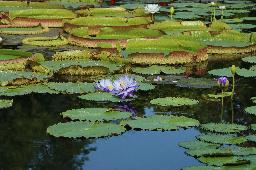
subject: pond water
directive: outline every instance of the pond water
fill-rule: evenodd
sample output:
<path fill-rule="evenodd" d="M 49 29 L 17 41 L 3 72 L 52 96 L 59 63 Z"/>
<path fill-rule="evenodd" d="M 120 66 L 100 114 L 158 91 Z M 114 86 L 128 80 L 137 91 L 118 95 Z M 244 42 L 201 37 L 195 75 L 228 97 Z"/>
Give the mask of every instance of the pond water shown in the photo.
<path fill-rule="evenodd" d="M 186 154 L 184 148 L 178 146 L 179 142 L 193 140 L 204 131 L 196 127 L 185 129 L 181 129 L 174 131 L 140 131 L 132 130 L 126 131 L 123 135 L 94 139 L 79 139 L 57 138 L 51 136 L 46 133 L 46 129 L 51 125 L 61 122 L 68 121 L 60 116 L 59 113 L 72 109 L 87 107 L 125 107 L 133 111 L 133 114 L 140 117 L 146 116 L 166 114 L 181 115 L 197 119 L 201 123 L 216 122 L 229 122 L 248 125 L 256 121 L 255 117 L 245 112 L 245 108 L 252 105 L 250 98 L 256 96 L 256 92 L 255 88 L 256 82 L 256 78 L 247 78 L 237 77 L 236 82 L 234 102 L 231 102 L 229 98 L 224 101 L 224 109 L 222 107 L 221 102 L 213 102 L 202 99 L 204 94 L 214 93 L 220 89 L 216 88 L 200 88 L 178 87 L 173 84 L 157 84 L 155 89 L 146 92 L 140 91 L 136 93 L 138 99 L 128 102 L 114 104 L 105 102 L 99 103 L 81 100 L 76 95 L 36 94 L 32 93 L 27 95 L 11 97 L 14 101 L 12 107 L 0 110 L 0 170 L 37 169 L 41 169 L 54 170 L 58 169 L 69 170 L 81 169 L 92 170 L 137 170 L 141 169 L 154 170 L 178 170 L 186 166 L 203 165 L 196 159 Z M 23 46 L 19 44 L 23 36 L 0 35 L 7 40 L 3 45 L 2 48 L 26 49 L 32 52 L 41 52 L 49 58 L 56 51 L 61 51 L 69 49 L 83 49 L 76 47 L 69 46 L 62 48 L 41 48 L 30 46 Z M 188 107 L 163 107 L 150 104 L 150 100 L 161 97 L 166 97 L 169 96 L 186 97 L 199 100 L 199 105 Z M 234 64 L 239 67 L 248 68 L 248 64 L 244 62 L 240 59 L 229 61 L 208 61 L 203 73 L 198 75 L 194 69 L 190 73 L 189 77 L 201 77 L 214 79 L 206 73 L 209 70 L 226 67 Z M 166 17 L 163 12 L 156 17 L 157 20 L 162 20 Z M 60 30 L 55 29 L 46 35 L 55 34 Z M 245 32 L 254 32 L 255 28 L 242 30 Z M 245 16 L 255 16 L 255 10 Z M 122 5 L 129 2 L 122 2 L 115 5 Z M 246 23 L 255 24 L 254 20 Z M 55 80 L 61 80 L 61 79 L 55 76 Z M 144 76 L 150 80 L 150 77 Z"/>

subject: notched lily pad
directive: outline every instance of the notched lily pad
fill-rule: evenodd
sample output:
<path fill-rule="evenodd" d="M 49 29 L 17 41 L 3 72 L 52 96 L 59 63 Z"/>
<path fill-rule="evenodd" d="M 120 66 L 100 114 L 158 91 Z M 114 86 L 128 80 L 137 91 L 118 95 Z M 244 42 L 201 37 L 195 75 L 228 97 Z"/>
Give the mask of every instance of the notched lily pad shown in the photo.
<path fill-rule="evenodd" d="M 193 140 L 195 141 L 189 141 L 179 142 L 178 145 L 184 148 L 189 149 L 195 149 L 210 148 L 217 148 L 221 146 L 218 144 L 209 143 L 197 140 Z"/>
<path fill-rule="evenodd" d="M 256 115 L 256 106 L 252 106 L 245 108 L 245 111 L 250 114 Z"/>
<path fill-rule="evenodd" d="M 79 122 L 74 122 L 60 123 L 53 125 L 47 128 L 47 133 L 55 137 L 59 137 L 76 138 L 84 137 L 85 138 L 93 138 L 104 137 L 113 135 L 117 135 L 122 133 L 125 132 L 126 129 L 123 127 L 119 125 L 108 123 L 93 123 L 83 122 L 77 121 Z"/>
<path fill-rule="evenodd" d="M 250 63 L 256 63 L 256 56 L 251 56 L 243 58 L 242 57 L 242 61 Z"/>
<path fill-rule="evenodd" d="M 94 122 L 97 121 L 108 121 L 113 120 L 126 119 L 130 117 L 132 113 L 128 112 L 124 112 L 113 110 L 106 108 L 82 108 L 80 109 L 74 109 L 63 112 L 61 114 L 64 118 L 67 117 L 73 120 L 78 120 L 82 121 L 85 120 Z"/>
<path fill-rule="evenodd" d="M 206 124 L 202 124 L 201 127 L 202 129 L 213 132 L 224 133 L 238 133 L 238 132 L 247 130 L 247 127 L 243 125 L 236 124 L 222 123 L 208 123 Z"/>
<path fill-rule="evenodd" d="M 239 144 L 243 143 L 247 141 L 246 137 L 242 136 L 236 137 L 238 136 L 228 134 L 230 135 L 213 134 L 203 134 L 197 137 L 197 138 L 202 141 L 213 143 L 220 144 Z"/>
<path fill-rule="evenodd" d="M 183 116 L 164 115 L 155 115 L 145 118 L 141 118 L 139 117 L 135 120 L 130 120 L 125 122 L 127 125 L 134 129 L 153 130 L 160 130 L 158 131 L 165 130 L 176 130 L 180 128 L 186 128 L 195 126 L 199 126 L 199 121 L 194 119 Z"/>
<path fill-rule="evenodd" d="M 150 101 L 151 105 L 152 104 L 163 106 L 186 106 L 195 105 L 199 103 L 199 101 L 198 100 L 192 99 L 181 97 L 166 97 L 164 98 L 157 98 Z"/>

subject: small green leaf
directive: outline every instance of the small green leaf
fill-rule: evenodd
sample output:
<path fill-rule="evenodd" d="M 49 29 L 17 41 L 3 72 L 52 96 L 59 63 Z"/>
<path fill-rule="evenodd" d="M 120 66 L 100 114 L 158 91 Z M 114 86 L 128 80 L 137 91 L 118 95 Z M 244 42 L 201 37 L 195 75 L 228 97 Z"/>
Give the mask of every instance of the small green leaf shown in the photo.
<path fill-rule="evenodd" d="M 108 102 L 106 101 L 113 102 L 120 102 L 121 100 L 117 97 L 110 93 L 106 92 L 97 92 L 93 93 L 89 93 L 85 95 L 79 96 L 80 100 L 81 99 L 92 101 L 93 101 L 104 102 L 102 101 Z"/>
<path fill-rule="evenodd" d="M 157 98 L 150 101 L 151 105 L 152 104 L 163 106 L 186 106 L 195 105 L 199 103 L 199 101 L 198 100 L 192 99 L 181 97 L 166 97 L 164 98 Z"/>
<path fill-rule="evenodd" d="M 13 103 L 13 100 L 1 99 L 0 102 L 0 109 L 7 108 L 11 107 Z"/>

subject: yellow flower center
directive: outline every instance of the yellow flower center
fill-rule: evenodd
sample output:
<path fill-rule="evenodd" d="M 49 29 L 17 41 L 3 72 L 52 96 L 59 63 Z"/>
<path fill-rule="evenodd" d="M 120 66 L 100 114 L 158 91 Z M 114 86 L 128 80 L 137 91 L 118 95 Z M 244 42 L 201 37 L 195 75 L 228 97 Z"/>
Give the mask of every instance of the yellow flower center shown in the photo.
<path fill-rule="evenodd" d="M 110 86 L 106 86 L 111 90 L 113 89 L 113 86 L 112 85 L 108 85 Z"/>

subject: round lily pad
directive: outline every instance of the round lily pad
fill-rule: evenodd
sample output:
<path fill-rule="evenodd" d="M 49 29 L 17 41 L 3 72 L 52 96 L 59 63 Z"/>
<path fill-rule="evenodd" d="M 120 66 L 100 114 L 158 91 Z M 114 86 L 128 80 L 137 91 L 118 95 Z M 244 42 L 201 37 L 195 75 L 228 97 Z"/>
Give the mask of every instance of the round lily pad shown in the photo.
<path fill-rule="evenodd" d="M 80 109 L 74 109 L 63 112 L 61 114 L 64 118 L 67 117 L 73 120 L 85 120 L 94 122 L 97 121 L 106 121 L 124 119 L 128 118 L 132 115 L 131 114 L 130 112 L 124 112 L 113 110 L 106 108 L 82 108 Z"/>
<path fill-rule="evenodd" d="M 189 149 L 198 149 L 202 148 L 200 149 L 205 148 L 217 148 L 221 145 L 219 144 L 217 144 L 209 143 L 197 140 L 193 140 L 195 141 L 187 141 L 179 142 L 178 145 L 184 148 Z"/>
<path fill-rule="evenodd" d="M 76 93 L 83 93 L 94 92 L 95 90 L 94 85 L 93 83 L 89 83 L 83 82 L 85 83 L 79 82 L 78 83 L 66 82 L 61 83 L 55 82 L 50 82 L 46 84 L 50 89 L 60 92 L 73 94 Z"/>
<path fill-rule="evenodd" d="M 149 83 L 141 83 L 140 81 L 138 90 L 147 91 L 152 90 L 156 87 L 155 86 Z"/>
<path fill-rule="evenodd" d="M 250 56 L 248 57 L 243 58 L 241 59 L 245 62 L 252 63 L 256 63 L 256 56 Z"/>
<path fill-rule="evenodd" d="M 245 111 L 250 114 L 256 115 L 256 106 L 252 106 L 245 108 Z"/>
<path fill-rule="evenodd" d="M 122 133 L 125 132 L 125 128 L 119 125 L 108 123 L 95 123 L 83 122 L 77 121 L 79 122 L 74 122 L 60 123 L 53 125 L 47 128 L 47 133 L 55 137 L 59 137 L 76 138 L 83 137 L 88 138 L 107 137 L 105 136 L 117 135 Z"/>
<path fill-rule="evenodd" d="M 251 162 L 248 160 L 244 159 L 240 157 L 199 157 L 201 158 L 197 159 L 203 163 L 214 166 L 224 166 L 239 165 L 248 164 Z"/>
<path fill-rule="evenodd" d="M 223 68 L 221 69 L 216 69 L 208 71 L 209 74 L 216 76 L 221 76 L 232 77 L 232 74 L 230 68 Z"/>
<path fill-rule="evenodd" d="M 166 97 L 164 98 L 157 98 L 150 101 L 151 105 L 152 104 L 163 106 L 184 106 L 195 105 L 199 103 L 199 101 L 198 100 L 192 99 L 181 97 Z"/>
<path fill-rule="evenodd" d="M 233 154 L 231 150 L 232 149 L 226 148 L 217 148 L 219 149 L 213 148 L 198 148 L 196 149 L 190 149 L 186 151 L 187 154 L 191 156 L 196 157 L 204 156 L 208 157 L 211 156 L 209 157 L 216 156 L 214 157 L 219 156 L 232 156 Z"/>
<path fill-rule="evenodd" d="M 115 102 L 120 102 L 121 100 L 117 97 L 110 93 L 106 92 L 97 92 L 93 93 L 89 93 L 85 95 L 79 96 L 80 100 L 81 99 L 92 101 L 96 101 L 101 102 L 105 101 L 108 102 L 106 101 Z"/>
<path fill-rule="evenodd" d="M 203 134 L 197 137 L 197 138 L 202 141 L 213 143 L 220 144 L 240 144 L 246 142 L 247 140 L 244 136 L 240 136 L 238 137 L 234 135 L 229 135 L 231 134 L 227 135 L 213 134 Z"/>
<path fill-rule="evenodd" d="M 123 123 L 128 125 L 132 128 L 134 129 L 153 130 L 175 130 L 181 128 L 186 128 L 195 126 L 199 126 L 199 121 L 194 119 L 183 116 L 164 115 L 155 115 L 145 118 L 141 118 L 139 117 L 135 120 L 130 120 Z"/>
<path fill-rule="evenodd" d="M 242 131 L 247 130 L 247 127 L 243 125 L 236 124 L 222 123 L 208 123 L 206 124 L 202 124 L 201 127 L 202 129 L 213 132 L 224 133 L 236 133 Z"/>
<path fill-rule="evenodd" d="M 166 74 L 181 74 L 185 72 L 186 71 L 182 68 L 178 68 L 167 66 L 163 66 L 153 65 L 149 67 L 137 67 L 133 68 L 133 72 L 140 74 L 146 74 L 150 75 L 159 74 L 162 72 Z"/>
<path fill-rule="evenodd" d="M 2 99 L 1 101 L 0 99 L 0 109 L 11 107 L 13 103 L 13 100 Z"/>

